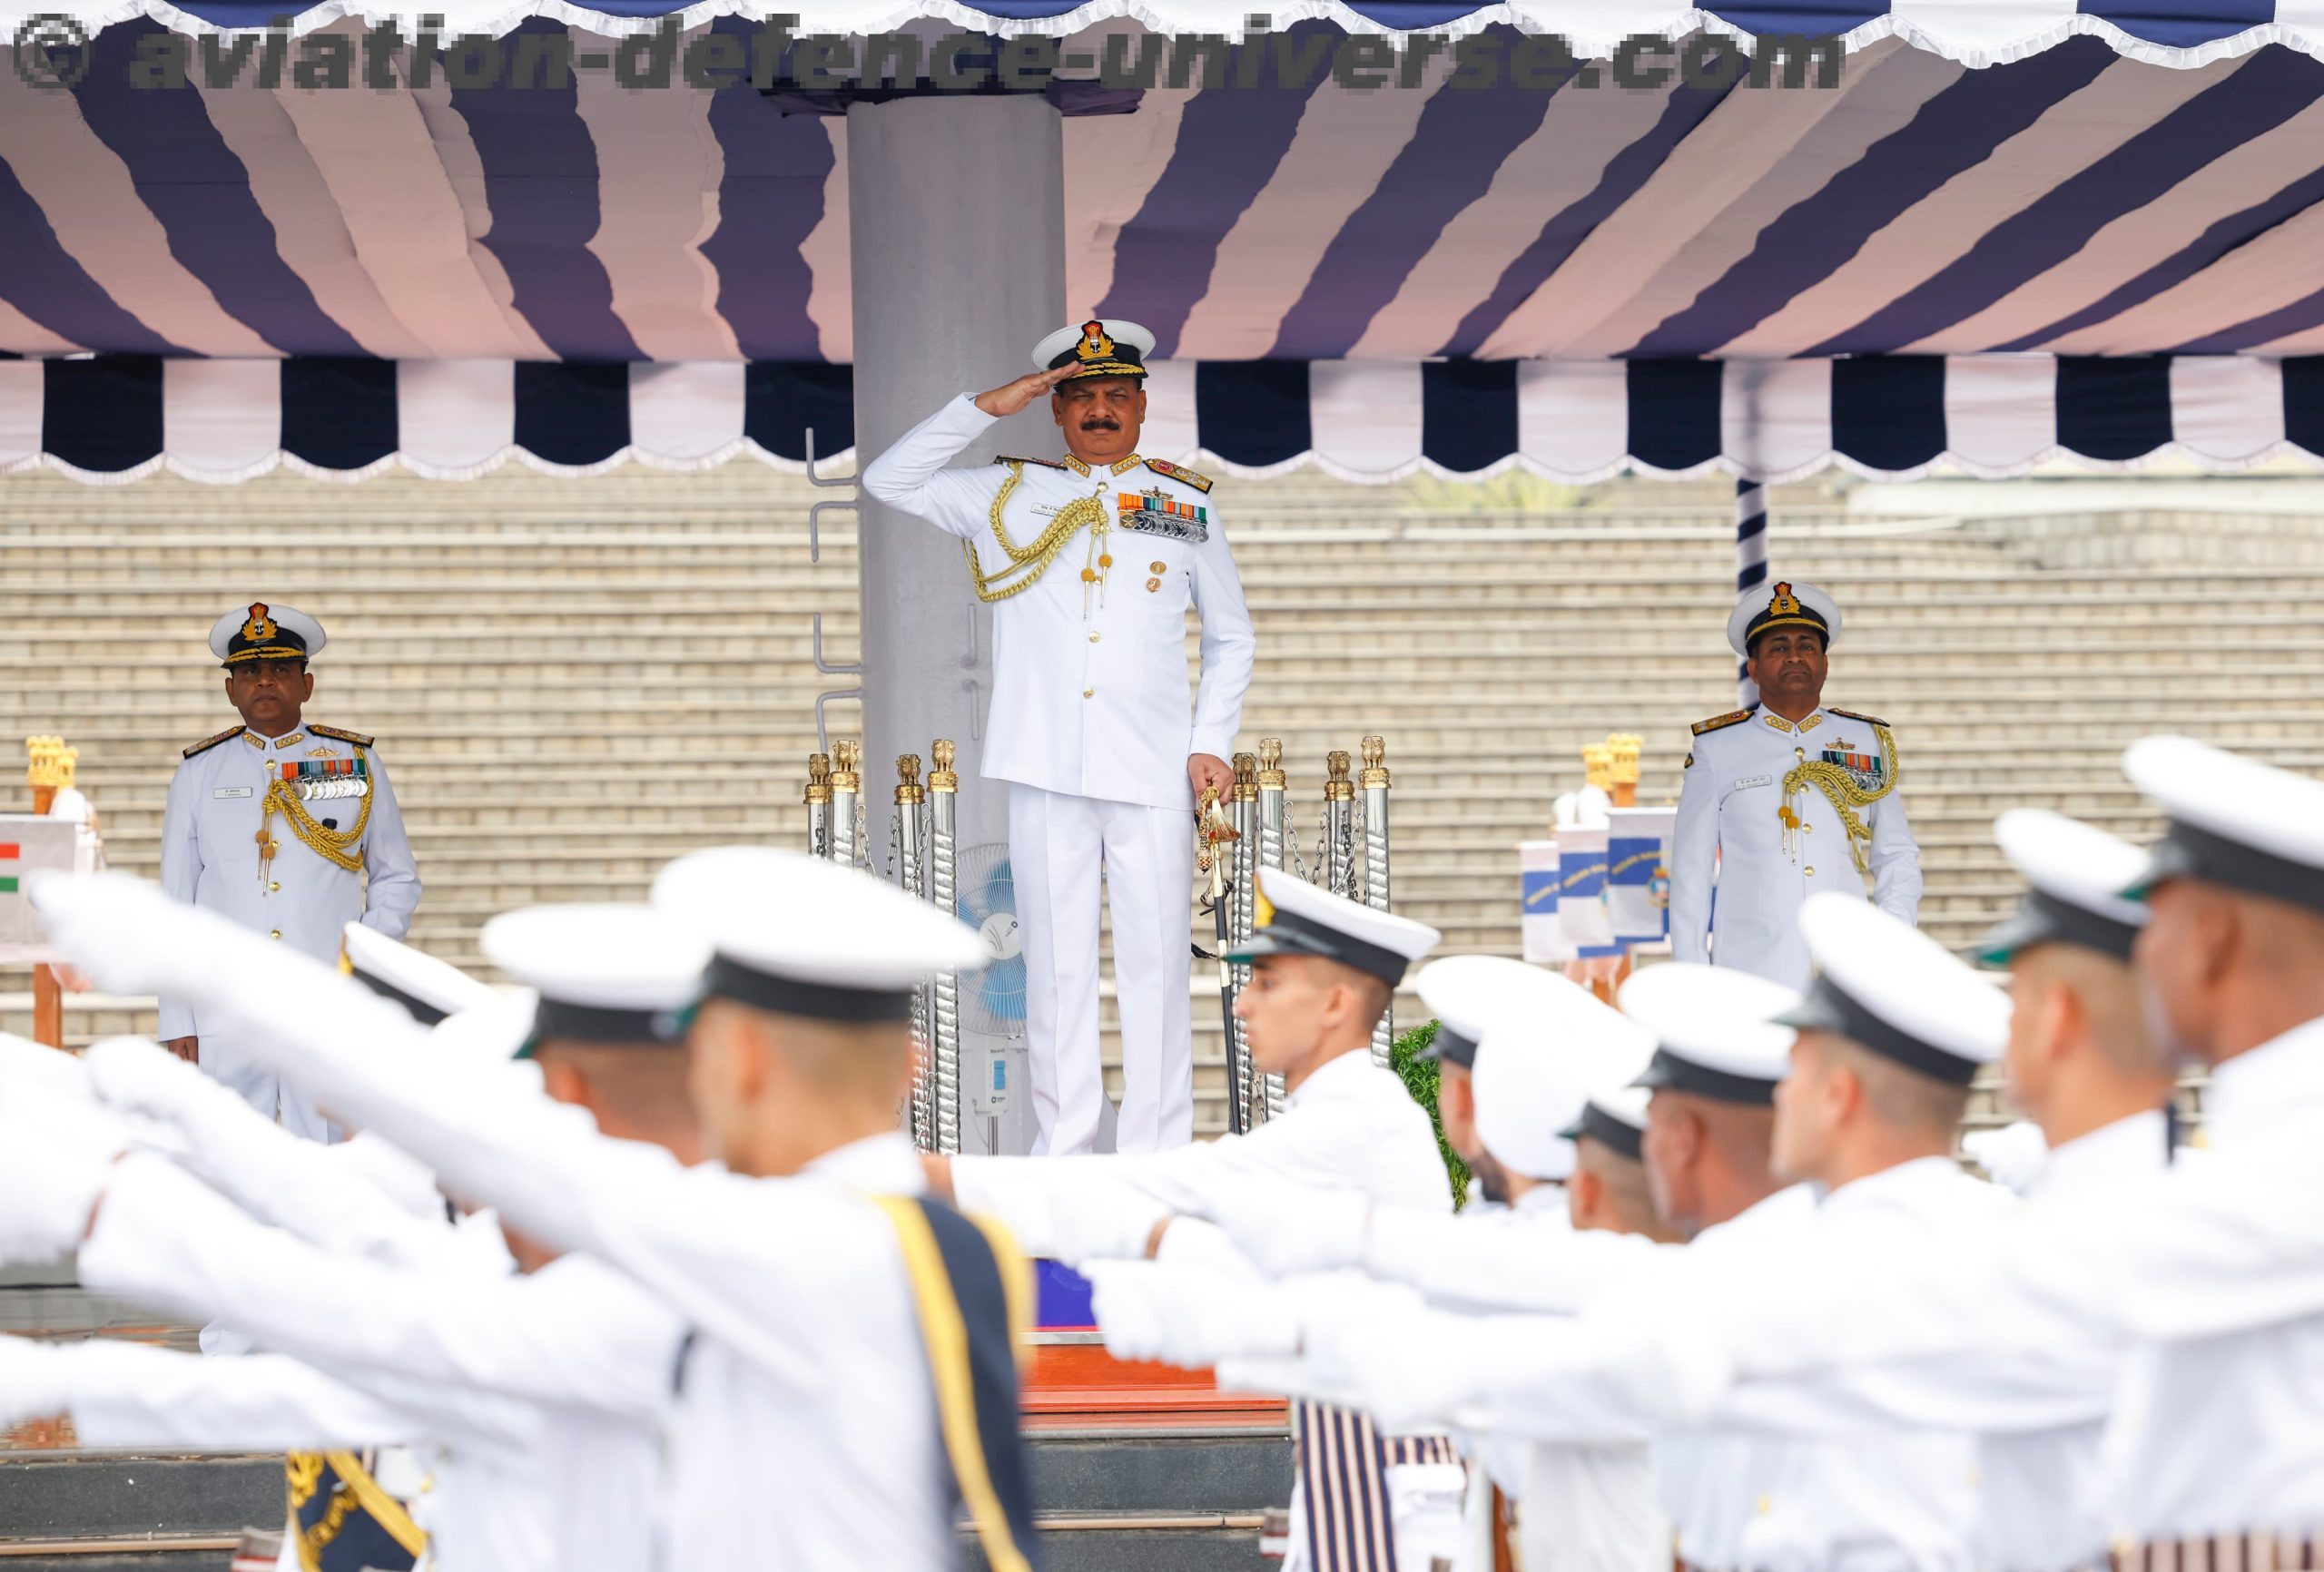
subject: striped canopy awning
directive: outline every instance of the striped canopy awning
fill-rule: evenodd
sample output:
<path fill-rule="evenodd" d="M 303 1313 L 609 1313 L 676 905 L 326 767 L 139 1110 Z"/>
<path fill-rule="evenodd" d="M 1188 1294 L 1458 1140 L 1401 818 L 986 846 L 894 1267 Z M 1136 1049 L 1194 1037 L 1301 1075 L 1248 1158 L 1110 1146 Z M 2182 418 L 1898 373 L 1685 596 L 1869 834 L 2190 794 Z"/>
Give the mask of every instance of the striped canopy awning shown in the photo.
<path fill-rule="evenodd" d="M 2122 468 L 2171 454 L 2213 469 L 2237 469 L 2281 455 L 2324 457 L 2324 358 L 2281 361 L 2252 357 L 2099 359 L 2027 356 L 1729 361 L 1157 362 L 1141 451 L 1230 475 L 1268 475 L 1309 463 L 1347 480 L 1384 483 L 1417 472 L 1477 477 L 1511 467 L 1581 484 L 1629 470 L 1675 477 L 1722 469 L 1749 479 L 1788 481 L 1836 464 L 1871 477 L 1912 477 L 1940 467 L 1981 477 L 2013 476 L 2055 458 Z M 605 366 L 526 362 L 209 361 L 103 357 L 0 365 L 0 473 L 44 466 L 88 481 L 131 479 L 162 467 L 197 480 L 231 484 L 283 465 L 320 477 L 359 480 L 398 465 L 431 478 L 468 478 L 514 459 L 558 475 L 591 474 L 631 459 L 675 470 L 715 465 L 740 455 L 796 471 L 809 457 L 845 459 L 853 441 L 850 368 L 785 363 Z"/>
<path fill-rule="evenodd" d="M 1512 457 L 1564 474 L 1621 460 L 1680 470 L 1709 461 L 1784 474 L 1824 451 L 1886 472 L 1927 461 L 1855 455 L 1841 425 L 1794 433 L 1799 458 L 1717 450 L 1665 465 L 1627 393 L 1620 451 L 1607 458 L 1602 421 L 1564 457 L 1526 437 L 1528 413 L 1590 362 L 1705 360 L 1725 407 L 1750 364 L 1759 388 L 1837 391 L 1858 357 L 1942 367 L 1995 354 L 2060 389 L 2040 443 L 2070 448 L 2084 359 L 2165 356 L 2104 386 L 2148 390 L 2134 441 L 2212 450 L 2187 435 L 2186 367 L 2255 356 L 2279 396 L 2297 379 L 2272 368 L 2323 350 L 2324 62 L 2309 54 L 2306 12 L 2191 1 L 2114 12 L 2015 2 L 1754 12 L 1588 5 L 1300 4 L 1277 14 L 1326 16 L 1236 47 L 1190 86 L 1156 85 L 1064 122 L 1068 301 L 1152 326 L 1161 357 L 1206 386 L 1303 387 L 1299 447 L 1351 471 L 1429 463 L 1468 473 Z M 186 85 L 133 86 L 137 63 L 167 55 L 169 30 L 253 25 L 274 5 L 137 2 L 146 15 L 98 31 L 65 89 L 0 70 L 0 351 L 43 360 L 94 353 L 156 368 L 109 453 L 181 453 L 174 399 L 187 362 L 372 362 L 369 396 L 399 412 L 387 450 L 424 469 L 466 472 L 419 441 L 406 388 L 468 387 L 455 363 L 478 362 L 514 410 L 507 447 L 550 457 L 526 437 L 527 388 L 619 382 L 626 445 L 656 454 L 637 388 L 716 384 L 746 413 L 726 437 L 785 457 L 801 444 L 757 423 L 812 369 L 852 360 L 846 121 L 740 85 L 631 90 L 586 61 L 616 54 L 622 32 L 673 16 L 680 55 L 705 39 L 748 50 L 756 15 L 624 1 L 619 17 L 558 0 L 449 9 L 444 29 L 517 27 L 508 44 L 571 54 L 570 82 L 468 85 L 443 52 L 387 51 L 390 87 L 266 85 L 214 35 L 189 47 Z M 1277 63 L 1342 43 L 1344 27 L 1477 29 L 1512 61 L 1523 31 L 1561 27 L 1581 43 L 1655 31 L 1843 34 L 1851 46 L 1834 85 L 1612 85 L 1610 72 L 1464 84 L 1450 51 L 1407 59 L 1408 89 L 1275 83 Z M 1010 0 L 990 13 L 949 0 L 896 0 L 900 12 L 828 7 L 798 25 L 872 30 L 918 15 L 929 38 L 960 26 L 1075 32 L 1068 47 L 1143 49 L 1142 24 L 1228 33 L 1251 8 L 1214 0 Z M 1417 436 L 1384 466 L 1332 457 L 1374 364 L 1398 398 L 1364 419 Z M 1490 439 L 1429 436 L 1444 389 L 1475 390 L 1510 413 Z M 305 36 L 337 37 L 360 64 L 367 5 L 328 0 L 295 14 Z M 1960 377 L 1947 371 L 1935 451 L 1996 472 L 2018 464 L 1957 441 Z M 58 449 L 54 382 L 28 448 L 20 378 L 1 461 Z M 1187 443 L 1235 465 L 1276 465 L 1281 441 L 1235 445 L 1206 419 Z M 2228 446 L 2304 445 L 2298 418 L 2260 422 Z M 563 366 L 573 375 L 533 383 L 508 364 Z"/>

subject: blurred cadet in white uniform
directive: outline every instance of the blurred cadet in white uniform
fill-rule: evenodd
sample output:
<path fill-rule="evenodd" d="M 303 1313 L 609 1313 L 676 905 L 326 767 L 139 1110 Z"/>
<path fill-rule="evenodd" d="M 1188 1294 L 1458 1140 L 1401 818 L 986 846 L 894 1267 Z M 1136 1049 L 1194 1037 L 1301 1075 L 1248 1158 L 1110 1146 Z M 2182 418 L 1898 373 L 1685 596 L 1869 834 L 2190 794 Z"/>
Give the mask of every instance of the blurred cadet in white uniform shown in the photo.
<path fill-rule="evenodd" d="M 464 1065 L 348 995 L 342 980 L 214 926 L 156 958 L 91 958 L 102 979 L 163 980 L 222 1001 L 234 992 L 206 980 L 217 964 L 265 980 L 271 1003 L 336 1014 L 345 1029 L 319 1052 L 252 1017 L 262 1053 L 347 1115 L 428 1161 L 449 1191 L 497 1204 L 511 1225 L 546 1247 L 598 1254 L 663 1301 L 692 1327 L 666 1434 L 667 1532 L 660 1564 L 676 1569 L 894 1567 L 930 1572 L 955 1565 L 954 1502 L 963 1506 L 996 1567 L 1036 1554 L 1018 1412 L 1011 1332 L 1030 1283 L 1006 1235 L 921 1198 L 921 1173 L 895 1118 L 911 1069 L 911 989 L 934 969 L 974 969 L 982 954 L 974 930 L 866 875 L 803 855 L 739 847 L 682 857 L 656 879 L 655 905 L 711 938 L 714 953 L 688 1045 L 696 1111 L 724 1165 L 687 1169 L 667 1150 L 600 1135 L 588 1115 Z M 100 951 L 104 886 L 73 880 L 42 905 L 52 934 L 68 952 Z"/>
<path fill-rule="evenodd" d="M 967 1207 L 1002 1217 L 1035 1249 L 1072 1262 L 1219 1260 L 1216 1232 L 1173 1216 L 1209 1209 L 1221 1194 L 1272 1179 L 1332 1186 L 1376 1199 L 1383 1207 L 1450 1215 L 1450 1184 L 1429 1119 L 1394 1075 L 1371 1061 L 1371 1032 L 1409 966 L 1435 945 L 1436 929 L 1337 897 L 1277 869 L 1259 871 L 1256 928 L 1235 959 L 1254 968 L 1235 1008 L 1247 1026 L 1255 1066 L 1285 1078 L 1287 1111 L 1244 1135 L 1160 1153 L 1068 1158 L 927 1158 L 939 1192 L 949 1189 Z M 1305 1403 L 1294 1410 L 1296 1479 L 1293 1495 L 1288 1572 L 1357 1572 L 1450 1554 L 1457 1540 L 1462 1471 L 1447 1436 L 1384 1434 L 1359 1417 Z M 1392 1521 L 1394 1547 L 1384 1545 L 1365 1524 Z M 1344 1511 L 1318 1509 L 1317 1503 L 1350 1503 Z"/>
<path fill-rule="evenodd" d="M 1838 641 L 1841 619 L 1837 605 L 1816 585 L 1787 581 L 1747 592 L 1729 615 L 1727 634 L 1760 692 L 1757 704 L 1697 723 L 1683 777 L 1671 854 L 1669 909 L 1672 952 L 1676 958 L 1738 968 L 1802 990 L 1809 984 L 1810 959 L 1796 919 L 1805 899 L 1827 889 L 1861 893 L 1868 874 L 1874 904 L 1909 925 L 1916 920 L 1922 881 L 1917 850 L 1898 795 L 1898 752 L 1887 723 L 1873 716 L 1822 704 L 1830 647 Z"/>
<path fill-rule="evenodd" d="M 221 617 L 208 641 L 225 669 L 224 692 L 243 722 L 187 749 L 169 790 L 162 832 L 161 881 L 170 894 L 321 959 L 338 956 L 343 925 L 357 919 L 395 939 L 405 935 L 422 892 L 400 813 L 372 737 L 305 722 L 302 712 L 314 689 L 308 663 L 327 644 L 320 624 L 294 607 L 256 602 Z M 327 1141 L 332 1133 L 310 1102 L 281 1090 L 277 1076 L 246 1059 L 232 1033 L 214 1029 L 183 998 L 162 997 L 158 1034 L 171 1048 L 228 1085 L 259 1111 L 302 1135 Z"/>
<path fill-rule="evenodd" d="M 1209 478 L 1137 452 L 1152 333 L 1130 321 L 1095 319 L 1049 334 L 1033 349 L 1034 374 L 945 405 L 863 469 L 865 491 L 962 539 L 978 596 L 992 605 L 994 688 L 983 740 L 983 776 L 1009 783 L 1010 854 L 1027 973 L 1027 1029 L 1038 1154 L 1092 1152 L 1103 1104 L 1098 1014 L 1100 883 L 1111 906 L 1125 1083 L 1115 1149 L 1130 1154 L 1183 1145 L 1192 1138 L 1191 923 L 1195 793 L 1205 785 L 1224 788 L 1256 644 Z M 1068 452 L 1062 458 L 1003 457 L 985 466 L 945 467 L 962 449 L 1046 393 Z M 1201 674 L 1189 715 L 1184 619 L 1190 606 L 1201 616 Z"/>

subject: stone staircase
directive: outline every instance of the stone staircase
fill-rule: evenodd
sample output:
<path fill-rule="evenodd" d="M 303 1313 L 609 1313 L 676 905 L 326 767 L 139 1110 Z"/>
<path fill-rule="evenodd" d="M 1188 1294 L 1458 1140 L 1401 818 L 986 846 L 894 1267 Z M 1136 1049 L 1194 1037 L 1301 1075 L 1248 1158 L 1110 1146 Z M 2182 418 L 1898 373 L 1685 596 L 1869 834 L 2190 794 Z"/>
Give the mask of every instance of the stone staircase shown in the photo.
<path fill-rule="evenodd" d="M 802 843 L 801 777 L 814 739 L 811 616 L 822 614 L 827 659 L 852 659 L 857 616 L 852 526 L 828 525 L 820 565 L 807 560 L 804 483 L 744 463 L 685 477 L 630 468 L 579 484 L 513 468 L 458 486 L 393 476 L 350 486 L 281 476 L 222 491 L 162 477 L 117 488 L 21 475 L 0 485 L 0 740 L 58 731 L 74 742 L 115 866 L 154 871 L 162 799 L 181 748 L 231 722 L 202 636 L 221 610 L 263 594 L 309 608 L 330 624 L 312 717 L 379 734 L 426 882 L 415 940 L 466 966 L 485 918 L 527 901 L 637 898 L 658 864 L 687 848 L 737 840 Z M 1443 928 L 1453 949 L 1516 950 L 1514 842 L 1546 829 L 1554 796 L 1580 783 L 1579 748 L 1615 730 L 1645 735 L 1641 802 L 1674 798 L 1691 721 L 1734 706 L 1733 661 L 1722 640 L 1733 559 L 1726 482 L 1612 484 L 1559 512 L 1430 512 L 1411 495 L 1297 476 L 1221 488 L 1261 643 L 1243 742 L 1285 739 L 1297 841 L 1318 854 L 1324 754 L 1376 731 L 1389 739 L 1397 908 Z M 2116 769 L 2121 746 L 2144 731 L 2181 730 L 2301 768 L 2324 766 L 2324 534 L 2275 516 L 1856 519 L 1830 489 L 1800 486 L 1773 498 L 1776 570 L 1832 589 L 1847 615 L 1829 695 L 1893 721 L 1928 881 L 1923 922 L 1945 943 L 1963 944 L 2016 893 L 1987 831 L 2003 807 L 2047 803 L 2136 836 L 2153 824 Z M 1216 1010 L 1196 1007 L 1199 1121 L 1224 1125 Z M 72 1035 L 151 1027 L 138 1000 L 76 999 Z M 23 973 L 0 980 L 0 1024 L 25 1027 Z M 884 816 L 885 781 L 867 777 L 872 812 Z M 26 789 L 9 781 L 0 806 L 23 807 Z"/>

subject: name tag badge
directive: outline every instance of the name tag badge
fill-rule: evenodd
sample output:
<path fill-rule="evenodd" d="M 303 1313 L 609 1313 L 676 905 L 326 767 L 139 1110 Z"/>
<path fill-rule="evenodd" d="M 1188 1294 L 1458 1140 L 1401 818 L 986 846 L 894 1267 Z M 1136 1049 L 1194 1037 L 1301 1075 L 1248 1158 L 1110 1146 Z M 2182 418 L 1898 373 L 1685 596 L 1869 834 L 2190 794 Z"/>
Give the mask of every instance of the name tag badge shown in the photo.
<path fill-rule="evenodd" d="M 213 799 L 236 799 L 250 798 L 253 793 L 253 789 L 248 786 L 213 788 Z"/>
<path fill-rule="evenodd" d="M 1737 780 L 1733 784 L 1733 790 L 1740 791 L 1771 784 L 1774 779 L 1772 775 L 1764 774 Z"/>

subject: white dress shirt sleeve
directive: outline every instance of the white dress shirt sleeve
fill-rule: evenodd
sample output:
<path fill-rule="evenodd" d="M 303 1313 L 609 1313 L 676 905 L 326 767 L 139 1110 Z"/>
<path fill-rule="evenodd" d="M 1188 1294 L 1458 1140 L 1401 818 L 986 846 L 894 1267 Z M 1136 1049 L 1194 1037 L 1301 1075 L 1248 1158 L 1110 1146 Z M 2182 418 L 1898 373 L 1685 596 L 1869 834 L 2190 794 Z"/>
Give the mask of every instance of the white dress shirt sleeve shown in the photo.
<path fill-rule="evenodd" d="M 1201 624 L 1201 670 L 1188 752 L 1226 759 L 1231 754 L 1255 662 L 1256 637 L 1240 580 L 1216 506 L 1211 506 L 1207 538 L 1193 549 L 1192 589 Z"/>
<path fill-rule="evenodd" d="M 422 1417 L 280 1353 L 213 1358 L 108 1340 L 94 1340 L 60 1348 L 75 1433 L 82 1445 L 98 1448 L 175 1448 L 241 1451 L 350 1449 L 425 1439 L 429 1429 Z"/>
<path fill-rule="evenodd" d="M 1703 760 L 1704 739 L 1698 737 L 1683 776 L 1673 833 L 1669 909 L 1673 958 L 1699 964 L 1708 961 L 1712 895 L 1718 863 L 1719 788 L 1714 766 Z"/>
<path fill-rule="evenodd" d="M 376 750 L 367 750 L 373 802 L 365 840 L 364 861 L 368 877 L 363 924 L 393 938 L 404 938 L 422 893 L 409 841 L 384 765 Z"/>
<path fill-rule="evenodd" d="M 1374 1207 L 1369 1222 L 1362 1268 L 1373 1277 L 1407 1283 L 1440 1304 L 1486 1312 L 1559 1314 L 1578 1311 L 1593 1298 L 1670 1258 L 1680 1247 L 1659 1244 L 1641 1236 L 1600 1230 L 1576 1231 L 1563 1226 L 1493 1223 L 1405 1208 Z"/>
<path fill-rule="evenodd" d="M 962 539 L 973 539 L 985 529 L 997 488 L 999 470 L 947 469 L 950 459 L 990 429 L 996 420 L 977 407 L 971 395 L 963 394 L 916 426 L 863 469 L 860 479 L 863 489 L 882 503 L 921 518 Z"/>
<path fill-rule="evenodd" d="M 162 838 L 160 883 L 171 899 L 191 905 L 195 903 L 202 869 L 195 795 L 199 789 L 195 777 L 201 774 L 198 757 L 184 761 L 173 776 L 167 794 Z M 164 1042 L 196 1034 L 196 1025 L 191 1005 L 165 994 L 159 1001 L 158 1038 Z"/>
<path fill-rule="evenodd" d="M 557 1262 L 532 1278 L 399 1267 L 333 1253 L 249 1219 L 197 1181 L 154 1158 L 123 1162 L 81 1254 L 84 1282 L 141 1302 L 225 1321 L 273 1350 L 342 1367 L 363 1366 L 422 1383 L 441 1383 L 644 1419 L 657 1416 L 666 1399 L 675 1343 L 675 1322 L 623 1281 L 596 1281 L 586 1263 Z"/>
<path fill-rule="evenodd" d="M 1918 860 L 1919 849 L 1910 829 L 1900 792 L 1895 790 L 1869 809 L 1871 835 L 1866 862 L 1874 879 L 1873 903 L 1909 925 L 1915 925 L 1924 880 Z"/>

